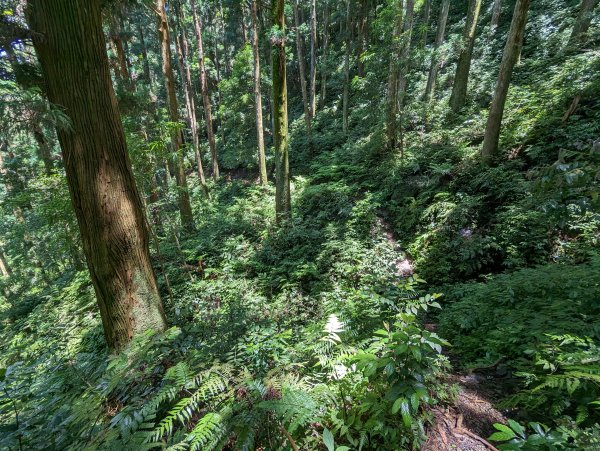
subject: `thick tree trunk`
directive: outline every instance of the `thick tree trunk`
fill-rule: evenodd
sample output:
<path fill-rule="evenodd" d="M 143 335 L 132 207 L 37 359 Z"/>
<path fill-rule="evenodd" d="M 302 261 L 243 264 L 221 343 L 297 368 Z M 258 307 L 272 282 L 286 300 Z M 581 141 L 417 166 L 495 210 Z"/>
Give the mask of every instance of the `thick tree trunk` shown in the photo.
<path fill-rule="evenodd" d="M 401 56 L 403 45 L 403 33 L 404 9 L 403 0 L 399 0 L 396 5 L 396 15 L 392 37 L 392 49 L 388 79 L 386 118 L 386 143 L 388 150 L 392 151 L 397 148 L 397 124 L 398 102 L 398 83 L 400 75 L 400 70 Z"/>
<path fill-rule="evenodd" d="M 598 0 L 582 0 L 581 3 L 578 16 L 577 18 L 569 40 L 569 45 L 571 46 L 575 45 L 588 30 L 591 24 L 592 19 L 594 16 L 594 10 L 598 4 Z"/>
<path fill-rule="evenodd" d="M 310 41 L 311 48 L 310 53 L 310 84 L 309 99 L 310 115 L 311 121 L 316 113 L 316 81 L 317 57 L 316 53 L 317 43 L 317 23 L 316 0 L 311 0 L 310 19 L 311 40 Z"/>
<path fill-rule="evenodd" d="M 320 101 L 321 109 L 325 108 L 326 96 L 326 83 L 327 79 L 326 75 L 327 71 L 327 59 L 328 55 L 329 35 L 329 21 L 330 9 L 328 3 L 325 8 L 324 14 L 323 29 L 322 52 L 321 67 L 322 65 L 321 74 L 321 88 Z"/>
<path fill-rule="evenodd" d="M 311 115 L 308 97 L 307 88 L 304 51 L 303 46 L 303 39 L 300 32 L 300 28 L 301 24 L 299 8 L 299 0 L 294 0 L 293 6 L 296 31 L 296 43 L 298 63 L 300 81 L 304 112 L 304 121 L 309 134 L 311 131 Z"/>
<path fill-rule="evenodd" d="M 466 101 L 468 81 L 473 51 L 476 35 L 476 30 L 480 12 L 482 0 L 470 0 L 467 18 L 463 36 L 462 48 L 460 54 L 455 75 L 452 93 L 450 99 L 450 106 L 453 112 L 458 113 L 463 107 Z"/>
<path fill-rule="evenodd" d="M 35 47 L 44 73 L 49 100 L 62 108 L 72 121 L 72 128 L 58 130 L 71 197 L 81 232 L 83 246 L 99 306 L 107 342 L 112 350 L 121 350 L 137 335 L 149 329 L 160 332 L 167 326 L 148 250 L 148 232 L 141 199 L 135 184 L 116 101 L 111 82 L 102 26 L 100 0 L 29 0 L 29 20 Z"/>
<path fill-rule="evenodd" d="M 435 86 L 438 70 L 439 72 L 440 66 L 439 49 L 444 40 L 446 26 L 449 12 L 450 0 L 444 0 L 441 8 L 436 36 L 429 74 L 424 97 L 425 101 L 431 101 L 432 98 L 435 91 Z"/>
<path fill-rule="evenodd" d="M 287 97 L 285 38 L 284 0 L 272 0 L 272 20 L 276 33 L 272 38 L 273 107 L 274 123 L 274 136 L 276 167 L 276 218 L 279 223 L 291 218 L 291 195 L 288 141 L 288 120 Z"/>
<path fill-rule="evenodd" d="M 494 95 L 486 127 L 481 155 L 485 163 L 490 164 L 492 160 L 497 153 L 502 119 L 505 105 L 513 70 L 519 56 L 523 40 L 530 0 L 517 0 L 509 33 L 504 51 Z"/>
<path fill-rule="evenodd" d="M 350 68 L 351 38 L 351 31 L 352 25 L 350 4 L 351 0 L 346 0 L 346 26 L 345 35 L 346 33 L 345 42 L 344 67 L 344 79 L 343 96 L 342 100 L 343 104 L 342 111 L 342 118 L 343 132 L 347 135 L 349 126 L 348 112 L 350 81 Z"/>
<path fill-rule="evenodd" d="M 492 12 L 491 25 L 490 23 L 492 33 L 494 33 L 499 25 L 500 21 L 501 14 L 502 4 L 501 0 L 494 0 L 493 8 Z"/>
<path fill-rule="evenodd" d="M 262 106 L 261 86 L 260 79 L 260 60 L 257 11 L 257 0 L 252 0 L 251 8 L 252 30 L 252 41 L 254 65 L 254 89 L 255 101 L 256 123 L 257 135 L 258 157 L 259 178 L 261 185 L 266 185 L 268 181 L 267 176 L 265 151 Z"/>
<path fill-rule="evenodd" d="M 184 87 L 188 123 L 192 136 L 192 141 L 197 167 L 197 174 L 199 182 L 207 198 L 209 193 L 205 178 L 201 157 L 199 137 L 193 88 L 190 68 L 188 63 L 189 51 L 189 47 L 183 23 L 183 17 L 179 3 L 175 2 L 176 18 L 176 22 L 179 26 L 179 36 L 176 47 L 178 55 L 178 62 Z"/>
<path fill-rule="evenodd" d="M 206 70 L 204 60 L 204 52 L 202 36 L 202 22 L 197 12 L 195 0 L 191 0 L 191 6 L 195 32 L 199 55 L 200 79 L 202 96 L 205 116 L 205 121 L 208 141 L 211 152 L 212 178 L 217 181 L 219 177 L 219 169 L 217 155 L 217 150 L 213 127 L 212 112 L 209 94 Z"/>
<path fill-rule="evenodd" d="M 169 30 L 165 7 L 165 0 L 156 0 L 156 9 L 159 14 L 158 21 L 158 29 L 161 48 L 162 68 L 165 86 L 168 99 L 168 106 L 171 122 L 175 123 L 179 123 L 179 115 L 174 76 L 171 64 L 171 54 L 169 36 Z M 172 133 L 171 139 L 173 150 L 176 156 L 175 175 L 179 193 L 178 194 L 179 209 L 182 225 L 188 231 L 194 229 L 194 224 L 192 211 L 190 202 L 184 163 L 182 133 L 179 129 Z"/>

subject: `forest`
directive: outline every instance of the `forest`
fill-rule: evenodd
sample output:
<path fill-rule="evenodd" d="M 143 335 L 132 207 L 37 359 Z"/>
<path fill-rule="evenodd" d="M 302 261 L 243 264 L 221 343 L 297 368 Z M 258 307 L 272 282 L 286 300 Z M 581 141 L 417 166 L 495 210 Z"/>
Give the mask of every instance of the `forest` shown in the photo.
<path fill-rule="evenodd" d="M 169 450 L 323 450 L 525 451 L 600 450 L 600 0 L 0 0 L 0 451 Z"/>

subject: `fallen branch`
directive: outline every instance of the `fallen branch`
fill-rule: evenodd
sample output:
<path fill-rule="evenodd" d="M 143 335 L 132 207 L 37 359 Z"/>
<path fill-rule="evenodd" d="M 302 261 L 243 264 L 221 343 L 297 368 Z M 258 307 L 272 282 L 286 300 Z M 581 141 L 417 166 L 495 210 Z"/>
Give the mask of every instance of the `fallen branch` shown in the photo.
<path fill-rule="evenodd" d="M 466 429 L 460 428 L 456 428 L 458 429 L 454 429 L 460 434 L 466 435 L 477 441 L 478 441 L 488 448 L 493 451 L 499 451 L 496 447 L 491 444 L 486 440 L 479 436 Z"/>

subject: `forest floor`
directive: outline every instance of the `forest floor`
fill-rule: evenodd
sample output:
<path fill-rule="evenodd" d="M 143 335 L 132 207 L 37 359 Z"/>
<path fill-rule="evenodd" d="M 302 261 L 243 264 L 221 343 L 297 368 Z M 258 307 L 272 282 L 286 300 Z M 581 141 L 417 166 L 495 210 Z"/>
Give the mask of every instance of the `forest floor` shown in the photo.
<path fill-rule="evenodd" d="M 495 374 L 497 363 L 487 368 L 481 368 L 483 374 L 477 374 L 472 371 L 465 374 L 457 373 L 451 374 L 448 378 L 448 383 L 458 385 L 458 391 L 454 406 L 443 408 L 437 407 L 431 410 L 435 419 L 433 424 L 428 431 L 428 439 L 421 451 L 444 451 L 448 450 L 473 451 L 498 450 L 484 438 L 489 436 L 494 432 L 493 423 L 506 423 L 506 417 L 495 407 L 493 401 L 500 398 L 501 385 L 497 383 Z M 396 276 L 405 277 L 413 275 L 413 267 L 412 263 L 399 245 L 385 219 L 380 217 L 378 222 L 384 232 L 386 240 L 398 251 L 399 257 L 395 264 Z M 435 330 L 437 324 L 426 324 L 425 328 Z"/>

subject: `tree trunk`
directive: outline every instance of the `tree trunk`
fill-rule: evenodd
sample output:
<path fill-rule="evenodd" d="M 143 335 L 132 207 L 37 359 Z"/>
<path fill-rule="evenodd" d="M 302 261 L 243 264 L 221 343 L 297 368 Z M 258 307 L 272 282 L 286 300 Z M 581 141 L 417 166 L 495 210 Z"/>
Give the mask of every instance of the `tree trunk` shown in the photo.
<path fill-rule="evenodd" d="M 40 158 L 44 164 L 46 175 L 52 175 L 54 172 L 54 164 L 52 158 L 51 147 L 47 140 L 45 135 L 41 126 L 35 119 L 32 125 L 32 129 L 33 135 L 35 140 L 38 145 L 38 154 Z"/>
<path fill-rule="evenodd" d="M 197 174 L 199 182 L 206 196 L 210 195 L 207 187 L 202 163 L 195 105 L 194 94 L 192 84 L 190 68 L 188 62 L 189 48 L 185 31 L 183 24 L 183 17 L 179 3 L 174 3 L 177 18 L 175 19 L 179 26 L 179 36 L 176 47 L 178 55 L 178 62 L 183 83 L 186 103 L 186 107 L 188 122 L 192 136 L 192 141 L 197 167 Z"/>
<path fill-rule="evenodd" d="M 401 62 L 401 66 L 398 91 L 398 100 L 400 113 L 403 110 L 408 81 L 407 76 L 411 62 L 411 45 L 413 25 L 415 0 L 406 0 L 406 7 L 403 28 Z"/>
<path fill-rule="evenodd" d="M 523 40 L 530 0 L 518 0 L 516 4 L 510 29 L 504 51 L 496 86 L 495 92 L 487 122 L 481 154 L 484 161 L 489 165 L 497 153 L 502 119 L 507 96 L 514 66 L 518 58 Z"/>
<path fill-rule="evenodd" d="M 159 15 L 158 20 L 158 29 L 161 46 L 162 68 L 166 91 L 168 99 L 168 106 L 171 122 L 175 123 L 179 123 L 179 115 L 174 76 L 171 64 L 171 54 L 169 36 L 169 30 L 165 7 L 165 0 L 156 0 L 156 9 Z M 181 130 L 174 130 L 171 136 L 172 146 L 176 156 L 176 160 L 175 175 L 178 188 L 178 196 L 179 208 L 182 225 L 185 229 L 189 231 L 194 229 L 194 224 L 192 211 L 190 203 L 184 164 L 182 133 Z"/>
<path fill-rule="evenodd" d="M 396 5 L 396 15 L 392 39 L 392 47 L 393 49 L 391 54 L 388 80 L 386 122 L 386 145 L 389 151 L 394 151 L 397 146 L 397 121 L 398 103 L 397 99 L 398 95 L 398 82 L 400 74 L 400 62 L 403 45 L 402 40 L 403 19 L 404 9 L 403 0 L 399 0 Z"/>
<path fill-rule="evenodd" d="M 274 136 L 276 167 L 276 218 L 278 223 L 291 218 L 291 198 L 290 175 L 288 145 L 288 118 L 286 72 L 285 34 L 284 0 L 272 0 L 272 21 L 276 32 L 272 38 L 272 56 Z"/>
<path fill-rule="evenodd" d="M 450 99 L 450 106 L 453 112 L 457 113 L 462 109 L 465 104 L 466 100 L 468 82 L 473 50 L 475 41 L 477 24 L 481 7 L 482 0 L 470 0 L 467 18 L 463 36 L 462 48 L 460 54 L 455 75 L 452 93 Z"/>
<path fill-rule="evenodd" d="M 502 5 L 501 0 L 494 0 L 491 23 L 491 29 L 492 33 L 494 33 L 499 25 L 500 21 Z"/>
<path fill-rule="evenodd" d="M 350 4 L 351 0 L 346 0 L 346 28 L 344 64 L 344 73 L 343 104 L 342 112 L 343 116 L 343 130 L 344 134 L 348 133 L 349 124 L 348 115 L 349 94 L 350 84 L 350 67 L 349 62 L 351 50 L 351 11 Z"/>
<path fill-rule="evenodd" d="M 195 0 L 191 0 L 191 7 L 199 55 L 200 79 L 202 95 L 205 117 L 205 121 L 208 141 L 211 152 L 212 176 L 215 181 L 219 179 L 219 168 L 218 164 L 216 143 L 214 135 L 211 106 L 208 89 L 207 77 L 204 59 L 204 52 L 202 36 L 202 22 L 197 12 Z"/>
<path fill-rule="evenodd" d="M 148 58 L 147 49 L 142 25 L 138 25 L 138 33 L 140 41 L 144 77 L 148 84 L 152 85 L 152 80 Z"/>
<path fill-rule="evenodd" d="M 423 23 L 421 33 L 421 47 L 426 48 L 429 29 L 429 24 L 431 13 L 431 0 L 425 0 L 424 8 L 423 13 Z"/>
<path fill-rule="evenodd" d="M 252 41 L 254 65 L 254 90 L 255 100 L 256 122 L 257 135 L 258 155 L 258 160 L 259 178 L 261 185 L 266 185 L 268 181 L 267 176 L 264 137 L 261 90 L 260 77 L 260 57 L 259 46 L 257 10 L 257 0 L 252 0 L 251 9 Z"/>
<path fill-rule="evenodd" d="M 442 44 L 444 40 L 446 26 L 449 12 L 450 0 L 444 0 L 442 5 L 438 22 L 438 26 L 431 63 L 424 99 L 429 102 L 433 97 L 435 90 L 435 85 L 439 68 L 440 70 L 439 48 Z"/>
<path fill-rule="evenodd" d="M 1 246 L 0 248 L 0 276 L 7 277 L 7 278 L 11 276 L 12 272 L 12 270 L 8 263 L 6 256 Z"/>
<path fill-rule="evenodd" d="M 309 96 L 310 118 L 314 118 L 316 111 L 316 67 L 317 63 L 316 59 L 317 57 L 316 53 L 317 41 L 317 23 L 316 0 L 311 0 L 310 21 L 311 38 L 310 45 L 311 43 L 310 58 L 310 87 Z"/>
<path fill-rule="evenodd" d="M 123 42 L 121 38 L 121 30 L 119 26 L 117 18 L 111 15 L 109 23 L 110 23 L 110 37 L 115 49 L 119 70 L 120 78 L 124 81 L 127 88 L 129 89 L 132 87 L 130 74 L 128 68 Z"/>
<path fill-rule="evenodd" d="M 300 32 L 300 25 L 301 25 L 299 9 L 299 0 L 294 0 L 293 6 L 296 31 L 296 43 L 300 81 L 304 112 L 304 120 L 309 135 L 311 131 L 311 116 L 307 90 L 307 85 L 305 71 L 305 60 L 303 46 L 303 39 Z"/>
<path fill-rule="evenodd" d="M 240 2 L 240 10 L 241 12 L 240 17 L 242 33 L 243 44 L 246 45 L 248 42 L 248 36 L 246 24 L 245 20 L 246 14 L 246 8 L 243 2 Z"/>
<path fill-rule="evenodd" d="M 58 137 L 62 148 L 67 179 L 82 238 L 83 247 L 96 294 L 108 347 L 114 350 L 121 350 L 136 336 L 147 330 L 161 331 L 167 326 L 148 250 L 148 232 L 141 199 L 134 180 L 116 100 L 111 82 L 102 25 L 100 0 L 29 0 L 29 23 L 33 33 L 33 41 L 44 73 L 49 101 L 63 108 L 72 121 L 72 128 L 58 130 Z"/>
<path fill-rule="evenodd" d="M 325 108 L 326 96 L 326 82 L 327 78 L 326 76 L 327 70 L 326 66 L 327 62 L 329 39 L 329 19 L 330 11 L 329 4 L 327 4 L 324 11 L 323 34 L 322 47 L 323 49 L 321 67 L 322 65 L 321 74 L 321 94 L 320 101 L 321 109 Z"/>
<path fill-rule="evenodd" d="M 582 0 L 577 18 L 569 40 L 569 46 L 575 45 L 588 30 L 591 24 L 592 18 L 594 17 L 593 12 L 598 3 L 598 0 Z"/>

